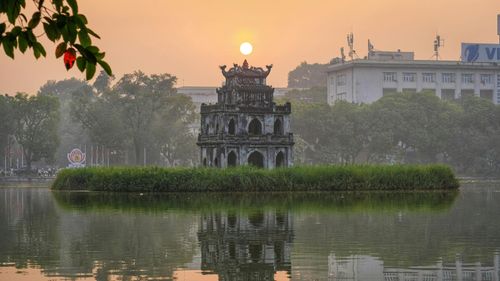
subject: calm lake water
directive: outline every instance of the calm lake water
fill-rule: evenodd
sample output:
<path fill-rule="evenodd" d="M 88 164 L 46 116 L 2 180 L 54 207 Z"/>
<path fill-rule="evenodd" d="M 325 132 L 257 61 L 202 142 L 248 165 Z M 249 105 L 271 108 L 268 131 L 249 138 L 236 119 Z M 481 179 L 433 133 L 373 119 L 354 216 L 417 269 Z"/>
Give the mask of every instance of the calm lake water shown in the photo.
<path fill-rule="evenodd" d="M 264 195 L 190 194 L 163 195 L 115 194 L 72 192 L 53 192 L 45 188 L 0 188 L 0 280 L 247 280 L 485 280 L 500 281 L 500 183 L 464 184 L 459 192 L 365 193 L 268 194 Z"/>

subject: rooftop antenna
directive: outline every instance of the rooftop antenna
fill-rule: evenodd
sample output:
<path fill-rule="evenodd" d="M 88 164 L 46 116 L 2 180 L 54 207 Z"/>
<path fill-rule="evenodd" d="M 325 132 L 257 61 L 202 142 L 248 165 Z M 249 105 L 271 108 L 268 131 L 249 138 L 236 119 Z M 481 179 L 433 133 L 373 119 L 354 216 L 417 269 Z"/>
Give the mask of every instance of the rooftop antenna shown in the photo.
<path fill-rule="evenodd" d="M 436 37 L 434 41 L 434 56 L 432 57 L 435 57 L 437 62 L 439 59 L 439 51 L 441 47 L 444 47 L 444 39 L 442 39 L 440 35 L 436 35 Z"/>
<path fill-rule="evenodd" d="M 344 47 L 341 47 L 340 50 L 341 55 L 341 59 L 342 63 L 344 63 L 346 58 L 344 50 Z"/>
<path fill-rule="evenodd" d="M 499 37 L 499 43 L 500 41 L 500 14 L 498 14 L 497 17 L 497 34 Z"/>
<path fill-rule="evenodd" d="M 354 36 L 352 32 L 348 34 L 347 35 L 347 41 L 349 49 L 349 54 L 348 54 L 351 60 L 353 60 L 355 55 L 357 57 L 356 51 L 354 49 Z"/>
<path fill-rule="evenodd" d="M 368 55 L 369 55 L 375 50 L 374 46 L 371 41 L 372 40 L 368 39 Z"/>

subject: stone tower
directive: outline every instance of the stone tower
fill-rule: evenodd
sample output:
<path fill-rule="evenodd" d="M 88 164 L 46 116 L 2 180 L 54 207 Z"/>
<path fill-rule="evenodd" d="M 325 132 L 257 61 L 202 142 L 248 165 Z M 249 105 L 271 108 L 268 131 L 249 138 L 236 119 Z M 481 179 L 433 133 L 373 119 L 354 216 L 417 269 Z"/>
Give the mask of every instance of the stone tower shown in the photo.
<path fill-rule="evenodd" d="M 218 99 L 216 104 L 201 104 L 201 127 L 197 145 L 201 148 L 200 159 L 203 166 L 218 167 L 226 167 L 242 165 L 252 165 L 265 168 L 288 167 L 293 164 L 293 135 L 290 131 L 290 120 L 291 106 L 289 102 L 283 105 L 276 105 L 273 101 L 274 88 L 265 83 L 273 65 L 266 66 L 267 70 L 259 67 L 249 67 L 248 62 L 245 60 L 242 66 L 236 64 L 226 72 L 226 66 L 220 67 L 226 80 L 223 86 L 217 89 Z"/>

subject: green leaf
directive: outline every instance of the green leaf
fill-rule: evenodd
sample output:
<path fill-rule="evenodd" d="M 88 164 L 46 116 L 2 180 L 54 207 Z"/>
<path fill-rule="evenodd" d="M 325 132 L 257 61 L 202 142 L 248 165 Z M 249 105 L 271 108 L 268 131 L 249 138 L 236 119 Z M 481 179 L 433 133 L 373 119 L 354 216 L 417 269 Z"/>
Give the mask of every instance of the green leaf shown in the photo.
<path fill-rule="evenodd" d="M 19 15 L 20 14 L 21 6 L 18 1 L 11 1 L 11 3 L 7 4 L 7 15 L 8 19 L 11 24 L 15 24 L 15 22 Z"/>
<path fill-rule="evenodd" d="M 40 54 L 45 57 L 46 56 L 46 52 L 42 44 L 38 42 L 34 42 L 33 44 L 33 48 L 38 50 L 39 54 Z"/>
<path fill-rule="evenodd" d="M 98 35 L 93 31 L 91 29 L 87 28 L 87 31 L 88 33 L 96 38 L 101 39 L 99 35 Z"/>
<path fill-rule="evenodd" d="M 0 35 L 1 35 L 5 32 L 6 28 L 6 24 L 4 23 L 0 23 Z"/>
<path fill-rule="evenodd" d="M 95 55 L 99 53 L 99 48 L 95 46 L 89 46 L 85 48 L 90 52 Z"/>
<path fill-rule="evenodd" d="M 81 56 L 77 58 L 76 63 L 78 68 L 82 73 L 85 70 L 86 66 L 86 61 L 84 57 L 82 56 Z"/>
<path fill-rule="evenodd" d="M 15 36 L 17 36 L 22 32 L 22 28 L 19 26 L 15 26 L 11 31 L 10 33 Z"/>
<path fill-rule="evenodd" d="M 40 22 L 41 18 L 41 13 L 39 12 L 35 12 L 32 17 L 28 24 L 28 27 L 32 29 L 36 28 Z"/>
<path fill-rule="evenodd" d="M 55 24 L 53 24 L 43 23 L 45 32 L 47 36 L 49 39 L 50 40 L 54 42 L 55 41 L 60 38 L 60 34 L 57 29 Z"/>
<path fill-rule="evenodd" d="M 86 31 L 87 30 L 81 29 L 78 34 L 79 40 L 82 46 L 87 47 L 91 45 L 92 44 L 91 39 Z"/>
<path fill-rule="evenodd" d="M 109 76 L 112 76 L 112 71 L 110 66 L 109 65 L 109 64 L 102 60 L 99 60 L 98 62 L 100 66 L 104 69 Z"/>
<path fill-rule="evenodd" d="M 60 12 L 63 4 L 63 1 L 61 0 L 52 0 L 52 2 L 55 6 L 58 12 Z"/>
<path fill-rule="evenodd" d="M 56 58 L 60 58 L 63 55 L 67 48 L 67 43 L 65 42 L 60 43 L 56 48 L 55 53 Z"/>
<path fill-rule="evenodd" d="M 77 15 L 77 16 L 85 25 L 88 24 L 88 21 L 85 15 L 81 14 Z"/>
<path fill-rule="evenodd" d="M 14 47 L 10 41 L 6 37 L 3 41 L 2 39 L 3 44 L 3 48 L 6 55 L 13 59 L 14 59 Z"/>
<path fill-rule="evenodd" d="M 96 58 L 97 60 L 101 60 L 104 59 L 105 55 L 105 52 L 100 53 L 96 54 Z"/>
<path fill-rule="evenodd" d="M 75 44 L 74 46 L 85 58 L 88 62 L 94 64 L 94 65 L 97 63 L 97 59 L 93 53 L 89 51 L 85 48 L 79 44 Z"/>
<path fill-rule="evenodd" d="M 72 44 L 73 43 L 75 42 L 78 35 L 77 26 L 76 24 L 72 22 L 68 22 L 66 26 L 67 30 L 68 30 L 69 40 Z"/>
<path fill-rule="evenodd" d="M 86 78 L 87 80 L 91 80 L 93 77 L 96 71 L 96 65 L 92 63 L 88 62 L 86 66 Z"/>
<path fill-rule="evenodd" d="M 33 47 L 33 49 L 34 55 L 37 60 L 40 56 L 40 52 L 36 46 L 35 44 Z"/>
<path fill-rule="evenodd" d="M 22 53 L 26 53 L 25 52 L 28 46 L 28 42 L 25 37 L 25 34 L 20 34 L 22 35 L 18 36 L 18 43 L 19 49 Z"/>
<path fill-rule="evenodd" d="M 78 13 L 78 8 L 77 1 L 75 0 L 67 0 L 68 3 L 72 10 L 74 15 L 77 15 Z"/>
<path fill-rule="evenodd" d="M 26 40 L 27 38 L 28 42 L 32 42 L 31 43 L 37 42 L 37 38 L 36 37 L 33 33 L 31 29 L 30 29 L 25 32 L 26 36 Z"/>

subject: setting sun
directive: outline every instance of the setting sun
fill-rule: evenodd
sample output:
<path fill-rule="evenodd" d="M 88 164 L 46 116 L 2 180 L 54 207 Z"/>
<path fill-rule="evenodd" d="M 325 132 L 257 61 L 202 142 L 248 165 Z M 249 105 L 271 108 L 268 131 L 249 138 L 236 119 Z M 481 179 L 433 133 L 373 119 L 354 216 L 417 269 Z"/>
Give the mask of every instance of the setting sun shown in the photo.
<path fill-rule="evenodd" d="M 245 42 L 240 45 L 240 51 L 243 55 L 247 55 L 251 54 L 253 50 L 253 46 L 248 42 Z"/>

